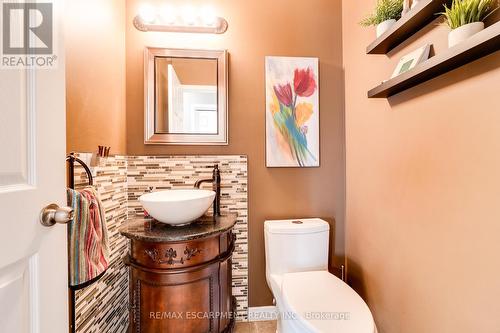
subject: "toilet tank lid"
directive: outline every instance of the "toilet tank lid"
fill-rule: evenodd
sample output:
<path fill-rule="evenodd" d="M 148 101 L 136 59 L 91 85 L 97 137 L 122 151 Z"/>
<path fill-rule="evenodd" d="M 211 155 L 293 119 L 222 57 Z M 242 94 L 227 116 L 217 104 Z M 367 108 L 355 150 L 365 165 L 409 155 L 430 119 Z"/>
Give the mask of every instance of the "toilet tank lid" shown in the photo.
<path fill-rule="evenodd" d="M 306 218 L 302 219 L 273 220 L 265 220 L 265 231 L 269 233 L 276 234 L 304 234 L 322 232 L 329 230 L 329 226 L 328 222 L 318 218 Z"/>

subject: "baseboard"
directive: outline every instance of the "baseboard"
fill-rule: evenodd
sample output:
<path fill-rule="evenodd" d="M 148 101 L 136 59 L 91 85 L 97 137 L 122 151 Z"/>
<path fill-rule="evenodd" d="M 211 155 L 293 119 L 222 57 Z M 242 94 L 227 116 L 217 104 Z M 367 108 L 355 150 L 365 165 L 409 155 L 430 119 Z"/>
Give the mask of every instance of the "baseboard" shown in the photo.
<path fill-rule="evenodd" d="M 264 306 L 260 307 L 249 307 L 248 310 L 248 320 L 251 321 L 263 321 L 276 320 L 278 316 L 277 310 L 276 306 Z"/>

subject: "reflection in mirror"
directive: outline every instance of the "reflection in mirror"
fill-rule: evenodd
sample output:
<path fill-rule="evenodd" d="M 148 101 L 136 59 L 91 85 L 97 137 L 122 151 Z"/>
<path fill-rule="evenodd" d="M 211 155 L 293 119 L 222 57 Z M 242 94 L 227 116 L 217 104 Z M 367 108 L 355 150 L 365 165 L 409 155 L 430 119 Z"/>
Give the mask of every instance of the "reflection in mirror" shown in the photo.
<path fill-rule="evenodd" d="M 180 58 L 174 57 L 155 57 L 156 106 L 155 111 L 155 133 L 184 134 L 218 134 L 217 86 L 217 59 Z"/>
<path fill-rule="evenodd" d="M 145 50 L 145 75 L 144 79 L 145 89 L 145 144 L 215 145 L 228 145 L 227 74 L 227 52 L 222 50 L 171 49 L 148 47 Z"/>

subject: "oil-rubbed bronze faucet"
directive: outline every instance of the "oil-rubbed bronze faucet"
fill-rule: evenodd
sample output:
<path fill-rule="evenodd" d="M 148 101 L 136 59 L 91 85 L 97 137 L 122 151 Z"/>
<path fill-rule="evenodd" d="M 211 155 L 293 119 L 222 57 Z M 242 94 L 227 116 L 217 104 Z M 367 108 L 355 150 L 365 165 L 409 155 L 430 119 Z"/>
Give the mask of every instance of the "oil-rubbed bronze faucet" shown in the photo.
<path fill-rule="evenodd" d="M 201 179 L 196 181 L 194 185 L 195 188 L 199 188 L 202 183 L 208 182 L 212 182 L 212 188 L 213 190 L 216 194 L 214 201 L 213 208 L 213 212 L 214 216 L 220 216 L 220 201 L 221 183 L 221 179 L 220 172 L 217 163 L 215 166 L 214 164 L 213 174 L 212 178 L 208 179 Z"/>

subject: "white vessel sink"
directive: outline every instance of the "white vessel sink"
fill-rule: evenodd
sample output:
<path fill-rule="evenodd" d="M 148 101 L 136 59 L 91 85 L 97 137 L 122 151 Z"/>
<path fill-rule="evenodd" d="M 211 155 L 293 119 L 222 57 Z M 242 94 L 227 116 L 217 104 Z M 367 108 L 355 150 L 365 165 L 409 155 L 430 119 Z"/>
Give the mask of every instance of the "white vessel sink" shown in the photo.
<path fill-rule="evenodd" d="M 139 197 L 139 200 L 145 210 L 154 218 L 160 222 L 177 226 L 189 224 L 204 214 L 208 209 L 214 200 L 215 192 L 210 190 L 192 189 L 180 189 L 178 190 L 168 190 L 150 193 L 145 194 Z"/>

